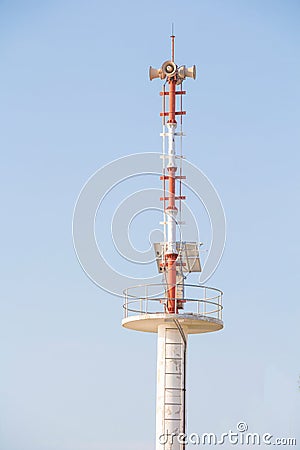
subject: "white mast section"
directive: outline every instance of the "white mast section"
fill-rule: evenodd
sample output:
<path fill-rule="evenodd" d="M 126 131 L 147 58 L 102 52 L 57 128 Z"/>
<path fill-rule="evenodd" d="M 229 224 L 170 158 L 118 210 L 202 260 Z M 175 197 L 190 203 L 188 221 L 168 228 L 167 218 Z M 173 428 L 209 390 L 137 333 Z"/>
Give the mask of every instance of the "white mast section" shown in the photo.
<path fill-rule="evenodd" d="M 177 222 L 176 218 L 177 214 L 177 209 L 168 209 L 167 214 L 167 230 L 166 253 L 169 254 L 178 254 L 176 246 L 176 228 Z M 172 172 L 174 176 L 177 170 L 176 160 L 175 139 L 175 135 L 177 124 L 175 123 L 167 123 L 168 133 L 167 132 L 168 139 L 168 162 L 167 166 L 168 170 Z M 171 194 L 169 191 L 168 193 L 169 197 Z"/>

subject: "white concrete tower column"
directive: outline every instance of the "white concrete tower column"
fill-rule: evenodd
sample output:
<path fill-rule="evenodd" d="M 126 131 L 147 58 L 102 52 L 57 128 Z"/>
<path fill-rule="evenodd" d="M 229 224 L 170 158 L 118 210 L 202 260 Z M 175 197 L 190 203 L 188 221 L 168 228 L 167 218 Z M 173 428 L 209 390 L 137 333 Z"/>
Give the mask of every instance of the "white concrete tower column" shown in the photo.
<path fill-rule="evenodd" d="M 157 393 L 156 416 L 156 450 L 184 450 L 184 445 L 179 443 L 177 436 L 181 433 L 185 433 L 185 386 L 186 342 L 187 336 L 181 328 L 181 332 L 174 322 L 170 321 L 158 326 L 157 372 Z"/>

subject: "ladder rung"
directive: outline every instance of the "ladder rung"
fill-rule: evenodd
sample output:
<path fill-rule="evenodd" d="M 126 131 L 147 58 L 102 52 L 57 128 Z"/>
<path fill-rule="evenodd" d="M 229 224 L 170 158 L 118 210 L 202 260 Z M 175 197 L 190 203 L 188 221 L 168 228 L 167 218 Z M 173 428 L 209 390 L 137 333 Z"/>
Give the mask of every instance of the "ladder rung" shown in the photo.
<path fill-rule="evenodd" d="M 165 403 L 165 405 L 182 406 L 182 403 Z"/>
<path fill-rule="evenodd" d="M 166 331 L 175 331 L 173 330 L 177 331 L 177 328 L 171 327 L 166 327 Z"/>
<path fill-rule="evenodd" d="M 183 358 L 179 357 L 167 357 L 164 359 L 169 360 L 181 360 L 182 362 Z"/>
<path fill-rule="evenodd" d="M 182 388 L 178 388 L 170 387 L 165 387 L 165 390 L 172 390 L 179 391 L 183 391 L 186 389 Z"/>
<path fill-rule="evenodd" d="M 175 372 L 165 372 L 165 375 L 180 375 L 181 377 L 182 373 L 176 372 Z"/>

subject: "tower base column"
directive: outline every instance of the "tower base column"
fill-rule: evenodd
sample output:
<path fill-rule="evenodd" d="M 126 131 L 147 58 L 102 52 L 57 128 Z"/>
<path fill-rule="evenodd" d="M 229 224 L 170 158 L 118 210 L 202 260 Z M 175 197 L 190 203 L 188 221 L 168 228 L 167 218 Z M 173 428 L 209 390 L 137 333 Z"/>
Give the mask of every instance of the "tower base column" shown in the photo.
<path fill-rule="evenodd" d="M 182 450 L 186 447 L 178 441 L 178 437 L 181 433 L 185 433 L 185 392 L 186 348 L 186 341 L 187 337 L 183 329 L 179 329 L 175 322 L 171 321 L 158 326 L 157 372 L 157 394 L 156 417 L 156 450 Z"/>

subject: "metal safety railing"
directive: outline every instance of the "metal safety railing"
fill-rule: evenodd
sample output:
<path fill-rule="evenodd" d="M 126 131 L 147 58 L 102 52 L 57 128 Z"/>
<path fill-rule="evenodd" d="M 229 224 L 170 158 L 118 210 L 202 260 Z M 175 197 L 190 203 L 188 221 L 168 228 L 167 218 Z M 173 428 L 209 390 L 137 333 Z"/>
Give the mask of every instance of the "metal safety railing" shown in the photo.
<path fill-rule="evenodd" d="M 219 289 L 205 286 L 190 284 L 181 285 L 177 283 L 177 289 L 184 291 L 184 297 L 171 299 L 167 297 L 166 292 L 167 287 L 163 284 L 146 284 L 130 287 L 124 290 L 124 297 L 125 301 L 123 305 L 125 318 L 136 315 L 151 314 L 161 314 L 166 312 L 167 301 L 173 300 L 175 304 L 175 312 L 178 308 L 178 314 L 189 314 L 214 318 L 222 320 L 222 312 L 223 308 L 222 301 L 223 292 Z"/>

